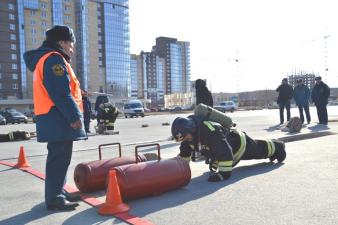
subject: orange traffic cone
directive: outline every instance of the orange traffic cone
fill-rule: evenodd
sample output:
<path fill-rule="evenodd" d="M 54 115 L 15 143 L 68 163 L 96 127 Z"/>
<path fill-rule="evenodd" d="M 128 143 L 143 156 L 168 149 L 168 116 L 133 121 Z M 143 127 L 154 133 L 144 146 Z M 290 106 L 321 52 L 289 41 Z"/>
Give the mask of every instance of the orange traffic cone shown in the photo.
<path fill-rule="evenodd" d="M 25 157 L 25 154 L 23 146 L 20 146 L 20 150 L 18 160 L 18 162 L 15 166 L 15 167 L 20 168 L 24 168 L 32 166 L 27 162 L 27 161 Z"/>
<path fill-rule="evenodd" d="M 99 214 L 104 215 L 112 215 L 124 212 L 129 211 L 129 206 L 126 204 L 122 202 L 120 191 L 118 184 L 115 170 L 110 170 L 109 173 L 109 178 L 108 186 L 106 194 L 106 201 L 103 205 L 99 207 L 98 212 Z"/>

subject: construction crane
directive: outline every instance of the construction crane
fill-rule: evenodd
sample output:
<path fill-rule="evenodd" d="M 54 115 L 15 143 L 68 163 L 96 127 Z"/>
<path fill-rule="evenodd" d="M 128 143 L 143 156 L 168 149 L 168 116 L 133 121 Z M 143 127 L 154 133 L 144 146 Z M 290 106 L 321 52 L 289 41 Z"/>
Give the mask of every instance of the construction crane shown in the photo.
<path fill-rule="evenodd" d="M 324 40 L 324 73 L 326 80 L 328 77 L 328 70 L 329 72 L 328 63 L 328 38 L 332 37 L 331 36 L 330 34 L 323 36 Z"/>

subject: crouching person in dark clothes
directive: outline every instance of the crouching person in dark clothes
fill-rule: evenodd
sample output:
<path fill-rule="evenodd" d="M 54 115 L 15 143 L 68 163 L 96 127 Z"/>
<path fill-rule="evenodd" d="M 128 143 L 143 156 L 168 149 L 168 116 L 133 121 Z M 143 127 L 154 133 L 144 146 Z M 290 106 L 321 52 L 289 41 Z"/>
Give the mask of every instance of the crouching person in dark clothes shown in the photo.
<path fill-rule="evenodd" d="M 25 140 L 29 140 L 31 137 L 30 133 L 25 131 L 13 131 L 6 134 L 0 134 L 0 142 L 5 142 L 16 141 Z"/>
<path fill-rule="evenodd" d="M 185 160 L 190 161 L 193 150 L 201 149 L 201 153 L 208 158 L 209 167 L 212 172 L 208 180 L 210 182 L 215 182 L 227 179 L 231 176 L 232 169 L 240 160 L 261 159 L 269 158 L 271 162 L 275 160 L 282 163 L 286 157 L 285 146 L 283 142 L 276 140 L 254 140 L 244 133 L 236 130 L 227 130 L 218 123 L 210 121 L 204 121 L 198 116 L 193 115 L 186 118 L 179 117 L 174 120 L 171 128 L 172 134 L 176 141 L 182 142 L 180 146 L 180 152 L 179 156 Z"/>

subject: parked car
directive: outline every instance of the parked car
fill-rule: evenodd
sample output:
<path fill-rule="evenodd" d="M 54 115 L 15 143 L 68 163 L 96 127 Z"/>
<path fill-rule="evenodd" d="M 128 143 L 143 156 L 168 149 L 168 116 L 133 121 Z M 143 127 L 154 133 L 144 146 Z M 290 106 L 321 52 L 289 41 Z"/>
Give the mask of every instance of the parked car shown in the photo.
<path fill-rule="evenodd" d="M 218 105 L 214 106 L 214 108 L 222 112 L 231 111 L 229 112 L 233 112 L 238 109 L 237 108 L 236 104 L 232 101 L 222 101 L 224 102 L 220 102 Z"/>
<path fill-rule="evenodd" d="M 8 107 L 6 108 L 5 108 L 4 112 L 17 112 L 17 110 L 13 108 Z"/>
<path fill-rule="evenodd" d="M 124 104 L 123 108 L 123 112 L 126 119 L 129 116 L 131 119 L 134 116 L 138 117 L 139 116 L 144 117 L 144 113 L 145 111 L 141 101 L 139 100 L 130 100 Z"/>
<path fill-rule="evenodd" d="M 6 125 L 6 121 L 5 116 L 4 118 L 1 114 L 0 117 L 0 125 Z"/>
<path fill-rule="evenodd" d="M 11 124 L 18 123 L 22 123 L 20 122 L 27 123 L 28 123 L 28 118 L 23 113 L 15 111 L 9 111 L 4 113 L 7 123 L 13 123 Z"/>
<path fill-rule="evenodd" d="M 169 111 L 174 112 L 182 111 L 183 110 L 182 107 L 178 106 L 176 106 L 174 107 L 169 109 Z"/>

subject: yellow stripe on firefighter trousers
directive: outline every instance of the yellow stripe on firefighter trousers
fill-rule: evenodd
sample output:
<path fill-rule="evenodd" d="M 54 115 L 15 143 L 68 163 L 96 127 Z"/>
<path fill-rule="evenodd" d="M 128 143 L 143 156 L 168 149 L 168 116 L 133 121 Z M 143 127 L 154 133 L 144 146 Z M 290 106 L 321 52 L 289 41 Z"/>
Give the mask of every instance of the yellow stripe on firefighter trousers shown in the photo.
<path fill-rule="evenodd" d="M 233 161 L 219 161 L 218 164 L 218 168 L 220 172 L 225 172 L 232 171 L 232 169 Z"/>
<path fill-rule="evenodd" d="M 190 162 L 191 158 L 191 156 L 186 157 L 178 156 L 184 160 L 187 160 L 185 161 Z"/>
<path fill-rule="evenodd" d="M 236 130 L 232 130 L 235 132 L 240 136 L 240 140 L 241 144 L 239 149 L 235 154 L 233 158 L 233 165 L 237 163 L 241 158 L 245 152 L 246 144 L 246 138 L 244 133 L 240 131 Z"/>
<path fill-rule="evenodd" d="M 274 155 L 275 151 L 275 145 L 272 140 L 266 140 L 268 148 L 268 157 L 272 157 L 270 156 Z"/>

